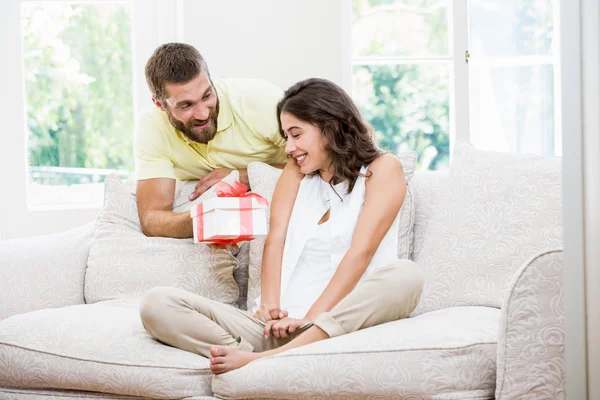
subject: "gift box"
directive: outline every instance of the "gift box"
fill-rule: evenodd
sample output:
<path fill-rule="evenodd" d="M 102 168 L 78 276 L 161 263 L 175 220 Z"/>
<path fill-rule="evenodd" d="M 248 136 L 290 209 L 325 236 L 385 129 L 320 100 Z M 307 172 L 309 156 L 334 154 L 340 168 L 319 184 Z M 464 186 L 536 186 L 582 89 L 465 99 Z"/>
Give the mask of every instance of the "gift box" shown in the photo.
<path fill-rule="evenodd" d="M 247 187 L 238 182 L 231 185 L 221 181 L 217 186 L 216 197 L 197 204 L 190 209 L 190 213 L 193 223 L 194 243 L 208 243 L 229 244 L 252 240 L 259 237 L 267 236 L 267 201 L 262 197 L 253 193 L 246 193 Z"/>

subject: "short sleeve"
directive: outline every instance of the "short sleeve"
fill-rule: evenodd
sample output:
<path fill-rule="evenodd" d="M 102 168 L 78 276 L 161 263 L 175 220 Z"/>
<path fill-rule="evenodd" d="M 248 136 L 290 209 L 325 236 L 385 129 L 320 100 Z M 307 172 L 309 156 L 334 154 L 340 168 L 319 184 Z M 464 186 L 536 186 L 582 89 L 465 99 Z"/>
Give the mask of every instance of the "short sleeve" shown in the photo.
<path fill-rule="evenodd" d="M 266 81 L 256 80 L 255 84 L 260 87 L 253 88 L 253 96 L 257 100 L 251 103 L 252 106 L 248 116 L 257 133 L 266 140 L 272 143 L 277 147 L 281 148 L 285 148 L 285 141 L 281 136 L 279 132 L 279 128 L 277 112 L 277 105 L 283 96 L 283 90 L 275 85 Z"/>
<path fill-rule="evenodd" d="M 152 110 L 144 115 L 137 123 L 134 141 L 135 175 L 137 180 L 141 180 L 157 178 L 166 178 L 177 179 L 174 171 L 173 164 L 167 155 L 170 149 L 170 145 L 166 139 L 164 122 L 159 110 Z"/>

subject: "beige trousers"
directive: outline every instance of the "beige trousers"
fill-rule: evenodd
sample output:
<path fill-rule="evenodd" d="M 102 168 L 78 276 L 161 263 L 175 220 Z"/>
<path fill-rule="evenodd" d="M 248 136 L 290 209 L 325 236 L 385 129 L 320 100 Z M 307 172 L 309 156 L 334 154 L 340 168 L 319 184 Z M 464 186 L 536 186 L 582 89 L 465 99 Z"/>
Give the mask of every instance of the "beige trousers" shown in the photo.
<path fill-rule="evenodd" d="M 233 346 L 244 350 L 261 352 L 282 346 L 302 333 L 313 325 L 322 329 L 330 338 L 380 324 L 408 317 L 419 301 L 424 282 L 423 274 L 418 266 L 410 260 L 399 260 L 388 266 L 376 269 L 330 311 L 319 315 L 313 322 L 303 326 L 286 339 L 278 339 L 271 335 L 268 340 L 264 338 L 265 323 L 253 317 L 251 313 L 180 289 L 164 287 L 156 288 L 148 292 L 141 302 L 140 313 L 142 322 L 146 330 L 156 339 L 166 344 L 210 358 L 210 350 L 213 345 Z"/>

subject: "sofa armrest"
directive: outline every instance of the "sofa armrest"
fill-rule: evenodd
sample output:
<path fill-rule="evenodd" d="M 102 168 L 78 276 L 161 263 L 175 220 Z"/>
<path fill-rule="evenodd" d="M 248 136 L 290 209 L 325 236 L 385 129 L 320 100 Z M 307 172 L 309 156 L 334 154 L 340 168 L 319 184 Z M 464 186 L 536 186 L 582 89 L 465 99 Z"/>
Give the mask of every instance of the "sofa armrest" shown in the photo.
<path fill-rule="evenodd" d="M 563 285 L 563 254 L 561 250 L 552 250 L 543 252 L 529 260 L 518 270 L 509 286 L 502 308 L 498 345 L 496 395 L 496 400 L 523 399 L 565 399 L 564 330 Z"/>
<path fill-rule="evenodd" d="M 94 234 L 95 222 L 60 233 L 29 238 L 0 241 L 0 320 L 13 315 L 41 309 L 80 304 L 84 304 L 84 279 L 89 249 Z"/>

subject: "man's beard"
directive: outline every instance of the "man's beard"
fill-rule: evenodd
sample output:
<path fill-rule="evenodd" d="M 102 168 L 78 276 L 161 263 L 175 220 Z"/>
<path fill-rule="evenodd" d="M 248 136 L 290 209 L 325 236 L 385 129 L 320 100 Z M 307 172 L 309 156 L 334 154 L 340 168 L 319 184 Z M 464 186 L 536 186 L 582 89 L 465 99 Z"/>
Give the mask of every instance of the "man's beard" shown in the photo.
<path fill-rule="evenodd" d="M 219 109 L 219 103 L 217 102 L 215 109 L 211 110 L 209 117 L 210 121 L 209 126 L 200 130 L 194 126 L 199 123 L 206 122 L 206 120 L 203 121 L 193 118 L 187 122 L 187 124 L 180 120 L 175 118 L 168 110 L 167 113 L 170 123 L 186 137 L 191 141 L 199 143 L 205 144 L 214 138 L 217 132 L 217 120 Z"/>

